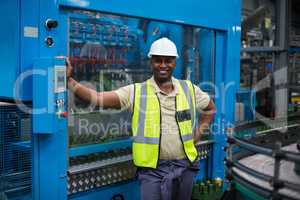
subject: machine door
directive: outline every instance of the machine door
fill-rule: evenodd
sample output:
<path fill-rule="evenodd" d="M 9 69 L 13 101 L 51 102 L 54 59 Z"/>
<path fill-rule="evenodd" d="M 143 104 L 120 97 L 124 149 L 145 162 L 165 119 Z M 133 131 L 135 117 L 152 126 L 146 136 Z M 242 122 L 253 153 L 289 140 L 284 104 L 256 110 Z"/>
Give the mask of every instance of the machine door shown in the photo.
<path fill-rule="evenodd" d="M 115 90 L 128 85 L 142 82 L 152 77 L 152 73 L 147 53 L 152 42 L 166 36 L 176 43 L 180 57 L 177 61 L 177 65 L 174 71 L 174 77 L 181 79 L 188 79 L 200 87 L 202 83 L 213 83 L 214 77 L 215 31 L 198 27 L 156 21 L 110 14 L 74 10 L 68 13 L 68 54 L 74 69 L 73 77 L 82 84 L 100 92 Z M 131 146 L 131 115 L 132 109 L 130 105 L 120 110 L 103 109 L 91 104 L 86 103 L 70 93 L 69 98 L 69 145 L 70 149 L 68 193 L 72 196 L 96 188 L 100 189 L 114 183 L 122 183 L 126 180 L 134 182 L 136 168 L 132 165 Z M 203 166 L 208 159 L 211 148 L 211 143 L 204 143 L 199 149 Z M 211 84 L 203 84 L 203 89 L 213 95 L 214 91 Z M 134 199 L 133 194 L 127 191 L 122 194 L 129 199 Z M 198 177 L 205 178 L 210 172 L 204 172 Z M 128 98 L 129 102 L 133 100 L 133 96 Z"/>

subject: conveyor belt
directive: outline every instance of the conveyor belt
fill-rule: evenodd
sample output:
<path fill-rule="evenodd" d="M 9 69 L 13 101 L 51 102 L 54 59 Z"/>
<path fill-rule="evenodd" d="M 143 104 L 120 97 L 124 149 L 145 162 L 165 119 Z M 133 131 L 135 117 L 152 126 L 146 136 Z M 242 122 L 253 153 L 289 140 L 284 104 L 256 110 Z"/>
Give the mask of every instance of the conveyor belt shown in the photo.
<path fill-rule="evenodd" d="M 254 154 L 256 155 L 249 156 L 242 159 L 238 162 L 256 171 L 266 175 L 273 176 L 274 168 L 274 158 L 261 154 Z M 300 185 L 300 176 L 297 175 L 294 170 L 295 163 L 293 162 L 282 160 L 280 167 L 280 174 L 279 179 L 292 183 Z M 241 177 L 245 179 L 254 185 L 269 190 L 273 190 L 273 188 L 268 181 L 263 180 L 253 176 L 245 172 L 233 167 L 233 171 Z M 298 191 L 285 188 L 279 190 L 279 193 L 288 196 L 292 198 L 300 199 L 300 187 Z M 297 152 L 296 144 L 291 144 L 281 149 L 293 152 Z"/>

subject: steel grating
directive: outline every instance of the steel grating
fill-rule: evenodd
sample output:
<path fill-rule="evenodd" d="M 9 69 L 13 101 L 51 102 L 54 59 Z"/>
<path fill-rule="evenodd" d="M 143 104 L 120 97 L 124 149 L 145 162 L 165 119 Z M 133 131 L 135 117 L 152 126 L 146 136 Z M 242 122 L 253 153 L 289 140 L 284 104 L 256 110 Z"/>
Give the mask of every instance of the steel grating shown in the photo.
<path fill-rule="evenodd" d="M 31 129 L 31 120 L 30 115 L 26 113 L 21 111 L 16 104 L 6 103 L 0 102 L 0 199 L 9 199 L 24 195 L 29 196 L 31 195 L 32 176 L 31 173 L 32 168 Z"/>
<path fill-rule="evenodd" d="M 68 170 L 68 195 L 73 194 L 90 190 L 94 188 L 97 188 L 116 183 L 123 181 L 129 180 L 134 178 L 136 173 L 136 169 L 133 164 L 132 160 L 131 149 L 129 148 L 123 148 L 125 149 L 120 149 L 106 152 L 96 153 L 88 155 L 75 157 L 70 159 L 70 166 Z"/>
<path fill-rule="evenodd" d="M 68 194 L 73 194 L 104 186 L 123 181 L 132 179 L 135 177 L 136 169 L 137 168 L 133 167 L 132 161 L 127 161 L 120 163 L 106 166 L 94 169 L 93 167 L 91 170 L 86 170 L 82 172 L 72 173 L 68 172 Z"/>

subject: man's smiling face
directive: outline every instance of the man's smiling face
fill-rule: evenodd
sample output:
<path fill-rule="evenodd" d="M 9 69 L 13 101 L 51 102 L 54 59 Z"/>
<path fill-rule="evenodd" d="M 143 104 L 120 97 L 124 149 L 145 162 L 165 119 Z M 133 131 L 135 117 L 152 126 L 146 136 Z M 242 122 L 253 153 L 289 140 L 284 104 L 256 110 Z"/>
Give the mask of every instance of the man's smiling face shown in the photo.
<path fill-rule="evenodd" d="M 170 81 L 172 76 L 173 71 L 176 66 L 176 57 L 172 56 L 164 56 L 152 55 L 150 62 L 151 62 L 151 66 L 155 80 L 161 82 L 163 82 Z"/>

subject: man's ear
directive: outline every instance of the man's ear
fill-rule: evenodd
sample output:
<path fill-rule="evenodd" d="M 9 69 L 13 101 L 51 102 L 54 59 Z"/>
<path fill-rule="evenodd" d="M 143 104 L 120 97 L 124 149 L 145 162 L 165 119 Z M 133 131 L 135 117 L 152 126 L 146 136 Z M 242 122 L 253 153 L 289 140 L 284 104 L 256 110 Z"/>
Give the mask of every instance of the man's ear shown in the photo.
<path fill-rule="evenodd" d="M 148 59 L 147 63 L 150 67 L 152 70 L 152 59 L 150 59 L 152 58 Z"/>
<path fill-rule="evenodd" d="M 151 64 L 153 59 L 152 58 L 152 57 L 148 59 L 149 64 Z"/>

